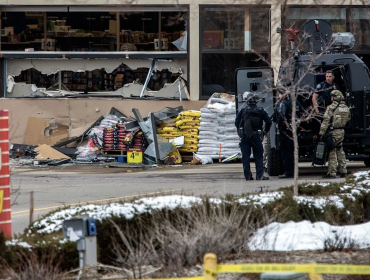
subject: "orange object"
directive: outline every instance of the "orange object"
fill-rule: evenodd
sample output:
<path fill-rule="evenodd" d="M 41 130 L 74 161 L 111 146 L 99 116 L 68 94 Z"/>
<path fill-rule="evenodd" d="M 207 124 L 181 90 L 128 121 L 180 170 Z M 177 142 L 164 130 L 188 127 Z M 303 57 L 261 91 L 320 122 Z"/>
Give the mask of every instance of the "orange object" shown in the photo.
<path fill-rule="evenodd" d="M 9 161 L 9 110 L 0 110 L 0 167 L 0 231 L 2 231 L 5 237 L 12 237 L 12 229 L 11 212 L 10 189 L 10 184 Z"/>
<path fill-rule="evenodd" d="M 219 144 L 219 162 L 221 162 L 221 156 L 222 144 Z"/>

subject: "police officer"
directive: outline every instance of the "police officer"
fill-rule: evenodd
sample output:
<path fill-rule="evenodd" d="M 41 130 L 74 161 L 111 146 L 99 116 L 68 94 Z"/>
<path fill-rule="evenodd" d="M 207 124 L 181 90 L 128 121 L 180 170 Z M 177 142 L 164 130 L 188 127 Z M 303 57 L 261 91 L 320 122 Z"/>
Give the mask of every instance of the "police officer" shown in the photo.
<path fill-rule="evenodd" d="M 245 97 L 247 105 L 240 110 L 237 115 L 235 121 L 235 125 L 239 132 L 240 142 L 240 146 L 242 154 L 243 169 L 245 180 L 254 180 L 250 168 L 250 157 L 252 149 L 255 162 L 256 170 L 256 180 L 268 180 L 269 178 L 263 175 L 264 171 L 263 164 L 263 148 L 261 138 L 262 134 L 266 134 L 269 132 L 272 122 L 266 111 L 261 107 L 256 107 L 259 100 L 256 94 L 250 93 L 246 93 L 246 97 Z M 264 130 L 262 133 L 263 122 L 265 122 Z"/>
<path fill-rule="evenodd" d="M 331 134 L 334 141 L 335 147 L 332 151 L 329 152 L 329 156 L 328 173 L 322 178 L 336 178 L 337 167 L 339 171 L 342 178 L 347 176 L 346 162 L 346 158 L 343 150 L 344 130 L 346 123 L 351 119 L 349 107 L 345 104 L 343 94 L 338 90 L 333 90 L 331 93 L 332 104 L 326 109 L 320 129 L 320 134 L 321 138 L 327 131 Z"/>
<path fill-rule="evenodd" d="M 281 155 L 283 160 L 284 170 L 284 174 L 279 175 L 279 179 L 290 178 L 294 178 L 294 148 L 293 135 L 291 127 L 292 113 L 292 104 L 288 94 L 283 92 L 279 91 L 279 99 L 280 103 L 278 108 L 277 121 L 278 128 L 279 132 L 279 140 Z"/>
<path fill-rule="evenodd" d="M 325 108 L 330 105 L 330 95 L 331 91 L 339 89 L 338 84 L 334 83 L 334 79 L 335 77 L 332 71 L 328 70 L 325 74 L 325 81 L 320 83 L 316 86 L 316 92 L 313 94 L 312 99 L 312 103 L 316 114 L 320 114 L 323 115 L 325 111 Z"/>

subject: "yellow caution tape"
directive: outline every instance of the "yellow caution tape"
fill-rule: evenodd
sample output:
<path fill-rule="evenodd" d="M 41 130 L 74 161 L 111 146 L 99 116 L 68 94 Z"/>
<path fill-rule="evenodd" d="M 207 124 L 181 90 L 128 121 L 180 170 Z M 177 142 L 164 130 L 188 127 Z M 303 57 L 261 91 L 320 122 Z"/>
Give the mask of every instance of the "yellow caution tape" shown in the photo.
<path fill-rule="evenodd" d="M 207 268 L 204 270 L 204 274 L 214 277 L 216 279 L 218 273 L 253 273 L 276 272 L 293 272 L 308 273 L 311 279 L 322 279 L 320 274 L 341 274 L 364 275 L 370 275 L 370 265 L 353 265 L 331 264 L 286 264 L 270 263 L 266 264 L 260 263 L 262 264 L 239 264 L 221 265 L 217 265 L 217 271 Z M 194 277 L 174 278 L 156 278 L 153 280 L 204 280 L 204 276 L 198 276 Z M 139 280 L 137 279 L 125 279 L 114 279 L 117 280 Z"/>
<path fill-rule="evenodd" d="M 198 277 L 193 277 L 177 278 L 153 278 L 156 280 L 204 280 L 204 276 L 196 276 Z M 122 278 L 118 278 L 113 280 L 141 280 L 139 279 L 130 279 Z M 151 278 L 147 278 L 144 280 L 153 279 Z"/>
<path fill-rule="evenodd" d="M 209 276 L 216 277 L 219 272 L 217 271 L 216 271 L 209 269 L 205 268 L 204 270 L 204 274 L 211 275 Z"/>
<path fill-rule="evenodd" d="M 364 275 L 370 275 L 370 265 L 348 265 L 336 264 L 338 265 L 330 264 L 233 264 L 229 265 L 217 265 L 217 273 L 252 273 L 275 272 L 300 272 L 304 273 L 325 274 L 341 274 Z"/>

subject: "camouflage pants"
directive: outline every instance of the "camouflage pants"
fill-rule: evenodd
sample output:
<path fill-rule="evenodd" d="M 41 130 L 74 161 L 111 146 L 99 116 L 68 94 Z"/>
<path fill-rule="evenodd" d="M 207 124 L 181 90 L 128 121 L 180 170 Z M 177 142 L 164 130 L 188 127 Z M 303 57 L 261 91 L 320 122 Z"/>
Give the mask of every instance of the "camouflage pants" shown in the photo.
<path fill-rule="evenodd" d="M 268 135 L 265 135 L 264 134 L 262 143 L 263 147 L 263 167 L 267 169 L 268 167 L 268 148 L 269 150 L 268 143 Z"/>
<path fill-rule="evenodd" d="M 329 152 L 328 173 L 329 174 L 333 176 L 335 176 L 338 170 L 341 173 L 347 173 L 346 164 L 346 158 L 345 154 L 343 150 L 342 144 L 344 137 L 344 130 L 342 129 L 337 129 L 339 130 L 334 130 L 331 132 L 336 148 L 333 150 Z"/>

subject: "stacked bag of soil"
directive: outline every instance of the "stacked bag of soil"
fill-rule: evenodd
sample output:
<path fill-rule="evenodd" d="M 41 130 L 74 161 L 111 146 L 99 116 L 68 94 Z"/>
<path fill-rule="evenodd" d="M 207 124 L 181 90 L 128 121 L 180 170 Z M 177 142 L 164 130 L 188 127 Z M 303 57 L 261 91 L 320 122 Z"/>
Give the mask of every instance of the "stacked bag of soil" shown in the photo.
<path fill-rule="evenodd" d="M 76 160 L 81 161 L 88 162 L 96 160 L 99 154 L 101 149 L 107 148 L 112 150 L 115 149 L 114 144 L 117 137 L 113 131 L 112 127 L 116 126 L 116 124 L 120 122 L 120 118 L 111 114 L 107 114 L 98 126 L 93 127 L 89 133 L 90 139 L 86 145 L 77 147 L 77 154 Z M 106 134 L 107 136 L 107 141 L 104 140 Z"/>
<path fill-rule="evenodd" d="M 126 126 L 119 117 L 111 114 L 107 114 L 98 126 L 93 127 L 89 133 L 90 138 L 87 144 L 83 146 L 79 146 L 77 149 L 77 155 L 76 159 L 79 161 L 89 161 L 98 160 L 102 150 L 105 151 L 117 151 L 117 155 L 122 151 L 126 152 L 131 149 L 139 149 L 143 151 L 147 148 L 148 144 L 140 127 L 133 131 L 127 131 Z"/>
<path fill-rule="evenodd" d="M 214 93 L 203 108 L 201 108 L 201 112 L 198 142 L 198 149 L 197 154 L 202 155 L 206 155 L 214 159 L 223 159 L 235 154 L 240 153 L 239 143 L 239 139 L 235 125 L 236 110 L 235 109 L 235 96 L 225 93 Z"/>
<path fill-rule="evenodd" d="M 194 111 L 190 110 L 188 111 L 184 111 L 180 113 L 176 119 L 176 123 L 175 124 L 177 128 L 181 131 L 181 135 L 184 136 L 184 145 L 177 149 L 182 153 L 190 153 L 198 151 L 198 134 L 199 130 L 198 129 L 200 125 L 200 120 L 201 113 L 198 111 Z"/>
<path fill-rule="evenodd" d="M 103 147 L 102 145 L 103 150 L 119 150 L 118 129 L 117 128 L 117 127 L 106 127 L 108 128 L 104 128 L 103 133 Z"/>
<path fill-rule="evenodd" d="M 141 129 L 137 129 L 134 131 L 126 131 L 125 125 L 120 123 L 108 128 L 104 128 L 103 135 L 103 150 L 110 151 L 117 150 L 122 151 L 126 151 L 133 148 L 143 150 L 145 145 L 143 135 Z"/>
<path fill-rule="evenodd" d="M 157 126 L 157 135 L 161 137 L 170 141 L 176 138 L 183 137 L 183 145 L 177 146 L 177 149 L 172 152 L 168 155 L 174 163 L 182 163 L 182 155 L 190 153 L 196 152 L 198 148 L 197 146 L 198 142 L 198 128 L 200 124 L 199 117 L 200 119 L 200 111 L 188 111 L 183 111 L 175 118 L 171 119 L 171 121 L 162 122 L 161 124 Z M 175 146 L 178 143 L 174 143 Z"/>
<path fill-rule="evenodd" d="M 200 111 L 183 111 L 175 118 L 173 124 L 172 122 L 162 123 L 157 127 L 157 135 L 169 140 L 174 139 L 181 136 L 184 136 L 184 144 L 182 147 L 178 147 L 179 152 L 188 153 L 196 152 L 198 148 L 197 146 L 198 142 L 198 129 L 200 125 L 200 120 L 199 122 L 200 115 Z"/>
<path fill-rule="evenodd" d="M 172 125 L 167 123 L 161 123 L 157 128 L 157 135 L 158 135 L 168 140 L 169 140 L 182 136 L 182 132 L 175 126 L 175 124 Z"/>

